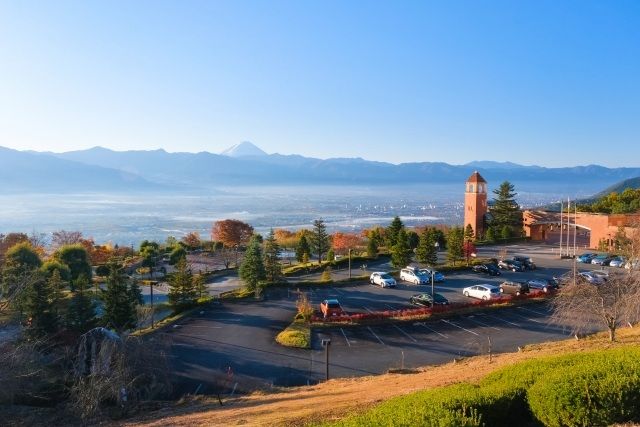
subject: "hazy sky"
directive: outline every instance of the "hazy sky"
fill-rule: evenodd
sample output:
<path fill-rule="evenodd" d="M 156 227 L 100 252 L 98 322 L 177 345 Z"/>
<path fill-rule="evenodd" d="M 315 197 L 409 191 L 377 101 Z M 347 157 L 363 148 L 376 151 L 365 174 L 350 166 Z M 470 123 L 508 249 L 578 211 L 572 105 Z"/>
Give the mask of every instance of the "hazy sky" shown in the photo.
<path fill-rule="evenodd" d="M 439 161 L 458 163 L 486 159 L 553 166 L 597 163 L 612 166 L 640 166 L 640 1 L 540 1 L 312 1 L 36 1 L 0 0 L 0 147 L 60 151 L 102 146 L 118 150 L 163 148 L 169 151 L 218 151 L 247 139 L 266 151 L 320 157 L 355 157 L 392 162 Z"/>

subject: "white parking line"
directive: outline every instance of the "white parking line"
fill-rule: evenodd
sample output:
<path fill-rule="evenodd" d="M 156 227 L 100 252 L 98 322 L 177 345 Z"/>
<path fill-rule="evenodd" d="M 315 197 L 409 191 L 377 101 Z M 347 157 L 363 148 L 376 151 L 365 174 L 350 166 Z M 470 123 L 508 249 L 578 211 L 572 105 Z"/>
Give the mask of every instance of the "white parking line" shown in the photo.
<path fill-rule="evenodd" d="M 546 323 L 539 320 L 528 317 L 517 313 L 513 313 L 513 315 L 517 316 L 531 322 L 538 323 L 543 324 L 541 323 Z"/>
<path fill-rule="evenodd" d="M 448 336 L 437 331 L 427 326 L 426 325 L 426 324 L 422 322 L 418 322 L 413 325 L 419 325 L 440 336 L 446 339 Z"/>
<path fill-rule="evenodd" d="M 351 347 L 351 343 L 350 342 L 346 335 L 346 334 L 342 328 L 340 328 L 340 330 L 342 333 L 349 347 Z"/>
<path fill-rule="evenodd" d="M 488 327 L 496 330 L 500 330 L 500 328 L 495 327 L 480 321 L 475 319 L 473 315 L 469 316 L 467 316 L 466 319 L 471 321 L 482 326 Z"/>
<path fill-rule="evenodd" d="M 490 317 L 495 319 L 509 324 L 516 327 L 520 327 L 520 325 L 516 323 L 508 321 L 508 320 L 500 318 L 500 317 L 495 316 L 491 315 L 487 315 L 487 317 Z"/>
<path fill-rule="evenodd" d="M 340 295 L 343 295 L 344 293 L 344 292 L 336 288 L 331 288 L 331 290 L 336 292 Z"/>
<path fill-rule="evenodd" d="M 473 331 L 469 330 L 454 323 L 450 321 L 443 319 L 441 319 L 441 321 L 448 324 L 458 328 L 474 335 L 479 336 L 479 334 Z"/>
<path fill-rule="evenodd" d="M 550 313 L 545 313 L 538 311 L 527 308 L 520 306 L 516 307 L 519 309 L 520 309 L 540 315 L 544 316 L 548 316 L 549 314 Z"/>
<path fill-rule="evenodd" d="M 372 313 L 374 312 L 365 306 L 363 306 L 364 309 L 370 313 Z"/>
<path fill-rule="evenodd" d="M 406 332 L 396 325 L 394 323 L 393 326 L 403 334 L 413 341 L 413 342 L 417 343 L 417 340 L 415 339 Z"/>
<path fill-rule="evenodd" d="M 375 333 L 370 327 L 367 327 L 367 328 L 380 343 L 380 344 L 385 345 L 384 343 Z"/>

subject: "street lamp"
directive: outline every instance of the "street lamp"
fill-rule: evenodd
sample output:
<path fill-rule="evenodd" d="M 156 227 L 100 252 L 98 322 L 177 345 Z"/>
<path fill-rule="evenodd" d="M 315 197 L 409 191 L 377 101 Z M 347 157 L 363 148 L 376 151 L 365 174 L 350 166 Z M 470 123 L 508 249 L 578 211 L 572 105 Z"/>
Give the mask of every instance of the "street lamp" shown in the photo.
<path fill-rule="evenodd" d="M 348 252 L 348 257 L 349 275 L 349 279 L 353 278 L 352 277 L 351 264 L 351 257 L 352 249 L 349 249 Z"/>

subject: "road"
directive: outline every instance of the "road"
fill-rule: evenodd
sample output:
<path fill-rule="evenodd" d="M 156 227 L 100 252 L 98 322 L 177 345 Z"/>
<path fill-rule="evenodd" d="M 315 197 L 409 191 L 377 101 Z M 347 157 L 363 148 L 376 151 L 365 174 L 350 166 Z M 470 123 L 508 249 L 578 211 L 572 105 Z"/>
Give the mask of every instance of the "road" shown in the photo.
<path fill-rule="evenodd" d="M 515 351 L 519 347 L 527 344 L 566 338 L 570 335 L 568 329 L 549 323 L 549 306 L 543 303 L 481 312 L 443 320 L 420 322 L 395 322 L 374 326 L 339 326 L 315 329 L 312 334 L 312 350 L 284 348 L 275 343 L 274 338 L 291 320 L 295 312 L 296 290 L 282 288 L 268 290 L 265 301 L 223 302 L 186 319 L 178 326 L 165 334 L 171 346 L 170 354 L 178 392 L 204 393 L 229 392 L 236 386 L 238 392 L 271 385 L 286 386 L 310 384 L 324 379 L 325 372 L 323 339 L 330 339 L 330 377 L 349 377 L 383 373 L 395 368 L 408 368 L 448 362 L 456 358 L 487 353 L 490 347 L 493 352 Z M 409 307 L 408 297 L 416 292 L 427 292 L 430 287 L 400 284 L 396 289 L 383 289 L 364 282 L 345 286 L 316 286 L 305 290 L 315 307 L 324 298 L 337 297 L 348 312 L 364 312 Z M 518 273 L 506 272 L 499 278 L 478 275 L 468 272 L 449 275 L 445 283 L 436 285 L 437 291 L 453 301 L 467 300 L 461 293 L 462 287 L 475 283 L 496 283 L 511 279 L 521 280 L 562 274 L 571 268 L 571 261 L 555 259 L 549 247 L 525 245 L 509 247 L 509 255 L 530 255 L 541 268 L 532 272 Z M 487 248 L 480 251 L 481 256 L 495 255 L 500 248 Z"/>

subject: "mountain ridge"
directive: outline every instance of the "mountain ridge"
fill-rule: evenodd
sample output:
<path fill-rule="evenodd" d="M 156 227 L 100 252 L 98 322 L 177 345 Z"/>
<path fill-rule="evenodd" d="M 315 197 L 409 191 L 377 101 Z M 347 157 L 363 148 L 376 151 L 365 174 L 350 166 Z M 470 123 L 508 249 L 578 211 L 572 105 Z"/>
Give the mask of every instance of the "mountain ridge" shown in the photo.
<path fill-rule="evenodd" d="M 276 153 L 260 155 L 230 156 L 203 151 L 198 153 L 178 152 L 168 152 L 162 149 L 117 151 L 98 146 L 87 149 L 60 153 L 19 151 L 5 148 L 0 156 L 7 157 L 9 153 L 30 157 L 34 165 L 40 163 L 35 169 L 43 171 L 44 188 L 48 188 L 45 170 L 54 173 L 63 166 L 54 167 L 52 159 L 69 161 L 66 167 L 75 172 L 67 177 L 70 181 L 85 182 L 84 187 L 91 187 L 92 175 L 97 173 L 110 175 L 115 187 L 127 187 L 116 183 L 124 179 L 133 180 L 138 188 L 153 187 L 157 189 L 186 188 L 197 190 L 228 186 L 293 185 L 395 185 L 429 183 L 462 183 L 476 169 L 489 181 L 496 184 L 503 181 L 547 183 L 551 186 L 564 183 L 568 180 L 579 180 L 589 187 L 597 187 L 594 192 L 623 180 L 640 176 L 640 168 L 609 168 L 597 165 L 552 168 L 533 165 L 527 166 L 509 162 L 476 161 L 461 165 L 454 165 L 443 162 L 416 162 L 396 164 L 356 158 L 336 158 L 320 159 L 293 154 L 285 155 Z M 11 176 L 12 162 L 5 162 L 6 175 Z M 0 184 L 11 185 L 11 181 L 5 175 Z M 34 181 L 24 188 L 37 189 L 38 183 Z M 109 188 L 104 183 L 97 188 Z M 75 189 L 84 186 L 72 185 Z M 83 169 L 87 167 L 98 169 Z"/>

